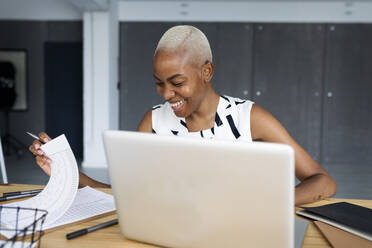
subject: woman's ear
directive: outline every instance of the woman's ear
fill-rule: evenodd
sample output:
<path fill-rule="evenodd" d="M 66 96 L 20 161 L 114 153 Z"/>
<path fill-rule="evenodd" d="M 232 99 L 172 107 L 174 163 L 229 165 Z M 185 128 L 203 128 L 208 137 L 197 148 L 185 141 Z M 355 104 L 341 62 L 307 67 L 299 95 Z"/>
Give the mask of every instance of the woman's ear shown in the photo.
<path fill-rule="evenodd" d="M 211 62 L 207 61 L 203 66 L 202 68 L 202 72 L 203 80 L 206 82 L 210 82 L 212 78 L 214 70 L 214 66 Z"/>

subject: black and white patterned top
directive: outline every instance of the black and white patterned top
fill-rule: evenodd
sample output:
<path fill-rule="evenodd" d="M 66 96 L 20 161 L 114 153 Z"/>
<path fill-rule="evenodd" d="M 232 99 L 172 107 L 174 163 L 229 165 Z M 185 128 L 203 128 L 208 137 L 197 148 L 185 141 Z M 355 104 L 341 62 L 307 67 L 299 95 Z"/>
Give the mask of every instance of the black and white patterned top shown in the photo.
<path fill-rule="evenodd" d="M 152 123 L 153 133 L 161 135 L 173 135 L 203 138 L 212 138 L 224 140 L 235 140 L 252 142 L 250 127 L 250 114 L 253 103 L 252 101 L 226 96 L 220 96 L 216 114 L 214 126 L 213 128 L 196 132 L 189 132 L 184 118 L 177 117 L 174 113 L 169 103 L 167 102 L 163 104 L 152 107 Z"/>

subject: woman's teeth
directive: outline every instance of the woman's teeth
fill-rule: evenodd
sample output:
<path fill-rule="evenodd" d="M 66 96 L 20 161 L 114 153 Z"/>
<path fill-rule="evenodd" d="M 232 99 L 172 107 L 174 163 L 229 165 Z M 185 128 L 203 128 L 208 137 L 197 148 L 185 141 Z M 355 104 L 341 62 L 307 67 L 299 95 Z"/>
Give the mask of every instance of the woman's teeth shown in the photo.
<path fill-rule="evenodd" d="M 182 100 L 175 103 L 172 103 L 170 104 L 172 108 L 176 108 L 180 106 L 184 103 L 184 100 Z"/>

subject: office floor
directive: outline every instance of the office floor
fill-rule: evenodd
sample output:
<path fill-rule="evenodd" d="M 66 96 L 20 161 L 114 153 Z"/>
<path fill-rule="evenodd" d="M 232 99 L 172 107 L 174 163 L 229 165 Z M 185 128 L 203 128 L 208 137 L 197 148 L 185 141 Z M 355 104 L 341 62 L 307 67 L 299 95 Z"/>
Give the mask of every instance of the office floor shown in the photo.
<path fill-rule="evenodd" d="M 338 185 L 338 191 L 335 197 L 340 198 L 372 199 L 372 166 L 366 164 L 362 165 L 334 164 L 330 165 L 324 165 L 330 173 L 335 179 Z M 23 155 L 18 159 L 14 154 L 10 156 L 5 156 L 5 162 L 8 176 L 8 180 L 10 183 L 31 184 L 47 184 L 48 178 L 44 173 L 37 165 L 34 160 L 34 157 L 26 150 Z M 105 183 L 109 183 L 109 178 L 107 169 L 86 169 L 81 167 L 81 161 L 78 160 L 79 170 L 85 173 L 89 176 Z"/>

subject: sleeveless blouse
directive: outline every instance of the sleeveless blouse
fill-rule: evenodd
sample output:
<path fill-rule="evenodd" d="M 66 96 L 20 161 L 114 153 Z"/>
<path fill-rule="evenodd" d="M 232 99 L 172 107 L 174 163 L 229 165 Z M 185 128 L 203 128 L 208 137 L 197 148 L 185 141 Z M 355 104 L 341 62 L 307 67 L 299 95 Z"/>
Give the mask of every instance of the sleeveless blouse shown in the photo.
<path fill-rule="evenodd" d="M 235 140 L 248 142 L 252 142 L 250 126 L 250 114 L 253 103 L 252 101 L 221 95 L 219 101 L 215 118 L 214 127 L 196 132 L 189 132 L 186 123 L 185 118 L 177 117 L 168 102 L 152 107 L 152 132 L 161 135 L 188 136 L 186 137 L 204 138 L 226 140 Z"/>

